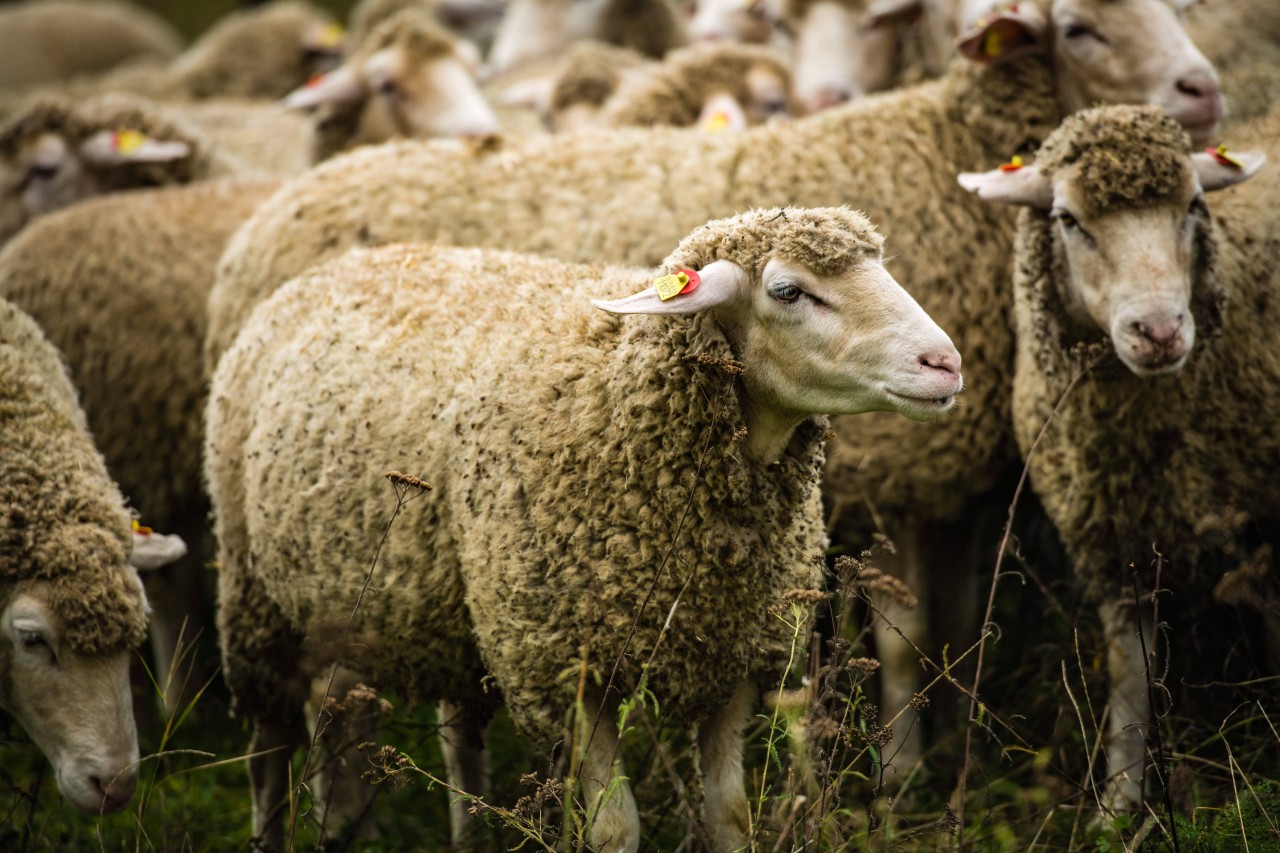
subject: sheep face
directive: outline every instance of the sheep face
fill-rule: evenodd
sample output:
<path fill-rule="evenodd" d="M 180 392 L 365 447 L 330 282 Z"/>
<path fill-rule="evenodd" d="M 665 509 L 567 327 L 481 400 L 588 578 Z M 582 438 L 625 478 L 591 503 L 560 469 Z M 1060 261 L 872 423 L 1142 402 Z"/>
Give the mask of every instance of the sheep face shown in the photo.
<path fill-rule="evenodd" d="M 818 111 L 836 106 L 891 85 L 897 59 L 896 37 L 890 28 L 865 27 L 862 10 L 836 0 L 820 0 L 810 5 L 797 27 L 792 91 L 807 111 Z"/>
<path fill-rule="evenodd" d="M 776 24 L 779 17 L 772 0 L 751 0 L 745 3 L 740 0 L 696 0 L 688 6 L 692 16 L 688 26 L 689 38 L 698 41 L 731 41 L 760 44 L 768 43 L 774 36 Z"/>
<path fill-rule="evenodd" d="M 0 160 L 0 243 L 4 242 L 33 219 L 82 200 L 133 183 L 123 170 L 132 165 L 178 161 L 191 156 L 191 147 L 184 142 L 155 139 L 125 128 L 121 131 L 100 131 L 75 144 L 61 133 L 43 131 L 17 143 L 9 155 Z"/>
<path fill-rule="evenodd" d="M 841 271 L 821 276 L 795 260 L 771 257 L 756 277 L 729 259 L 712 262 L 700 272 L 701 283 L 695 290 L 663 302 L 652 287 L 623 300 L 593 303 L 613 313 L 683 314 L 711 309 L 722 323 L 743 362 L 744 407 L 749 425 L 748 443 L 757 458 L 776 459 L 797 423 L 810 415 L 894 411 L 920 421 L 936 419 L 955 406 L 955 396 L 961 389 L 960 356 L 949 338 L 890 275 L 877 255 L 859 259 Z"/>
<path fill-rule="evenodd" d="M 960 184 L 989 201 L 1021 204 L 1048 211 L 1053 286 L 1061 300 L 1067 326 L 1079 340 L 1109 334 L 1118 357 L 1133 373 L 1144 377 L 1174 372 L 1182 367 L 1195 345 L 1196 327 L 1191 308 L 1193 281 L 1197 268 L 1196 235 L 1210 224 L 1203 194 L 1242 182 L 1256 172 L 1266 158 L 1257 154 L 1185 154 L 1185 137 L 1166 119 L 1144 108 L 1110 107 L 1073 117 L 1040 151 L 1050 175 L 1038 166 L 1009 165 L 987 173 L 961 174 Z"/>
<path fill-rule="evenodd" d="M 59 791 L 78 810 L 91 814 L 121 811 L 128 803 L 135 788 L 139 756 L 129 680 L 127 650 L 90 655 L 75 650 L 66 642 L 62 625 L 47 602 L 48 583 L 38 582 L 22 584 L 0 613 L 0 704 L 19 721 L 54 766 Z"/>
<path fill-rule="evenodd" d="M 1060 101 L 1066 112 L 1076 112 L 1095 104 L 1142 103 L 1160 106 L 1186 129 L 1198 145 L 1208 143 L 1216 133 L 1225 108 L 1214 68 L 1185 33 L 1175 6 L 1166 0 L 1028 0 L 982 17 L 961 37 L 960 50 L 967 58 L 984 63 L 1000 63 L 1029 53 L 1043 53 L 1051 57 Z"/>

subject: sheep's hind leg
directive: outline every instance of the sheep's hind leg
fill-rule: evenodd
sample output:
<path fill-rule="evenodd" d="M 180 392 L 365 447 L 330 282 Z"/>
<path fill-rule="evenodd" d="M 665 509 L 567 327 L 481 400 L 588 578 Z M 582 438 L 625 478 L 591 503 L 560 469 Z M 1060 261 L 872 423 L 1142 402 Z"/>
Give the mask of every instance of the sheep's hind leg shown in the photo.
<path fill-rule="evenodd" d="M 700 727 L 698 742 L 704 793 L 704 818 L 711 836 L 712 850 L 723 853 L 744 849 L 749 842 L 750 826 L 750 806 L 746 795 L 743 763 L 744 731 L 750 721 L 757 694 L 756 684 L 747 681 L 739 684 L 728 704 Z"/>
<path fill-rule="evenodd" d="M 619 736 L 612 715 L 602 710 L 599 704 L 585 700 L 578 731 L 578 744 L 586 740 L 585 749 L 575 744 L 581 755 L 579 774 L 586 806 L 590 843 L 597 853 L 634 853 L 638 850 L 640 834 L 637 806 L 623 770 L 619 748 Z"/>
<path fill-rule="evenodd" d="M 374 786 L 360 777 L 363 769 L 369 768 L 368 759 L 358 748 L 361 743 L 377 741 L 380 716 L 376 695 L 362 684 L 358 673 L 339 665 L 331 678 L 328 670 L 313 680 L 306 710 L 307 726 L 313 730 L 317 723 L 322 729 L 315 739 L 321 756 L 313 785 L 315 806 L 325 841 L 345 845 L 354 840 L 367 840 L 375 837 L 373 823 L 369 816 L 375 792 Z"/>
<path fill-rule="evenodd" d="M 442 700 L 438 705 L 439 725 L 442 751 L 449 783 L 458 790 L 484 798 L 488 796 L 490 782 L 488 760 L 483 737 L 485 724 L 463 706 Z M 483 822 L 469 812 L 471 805 L 468 798 L 455 792 L 450 792 L 450 822 L 452 845 L 455 850 L 474 850 L 488 846 Z"/>
<path fill-rule="evenodd" d="M 293 751 L 302 741 L 300 727 L 277 718 L 254 720 L 249 749 L 248 767 L 252 794 L 254 840 L 257 849 L 269 851 L 284 851 L 286 834 L 284 823 L 289 814 L 289 795 L 290 761 Z"/>

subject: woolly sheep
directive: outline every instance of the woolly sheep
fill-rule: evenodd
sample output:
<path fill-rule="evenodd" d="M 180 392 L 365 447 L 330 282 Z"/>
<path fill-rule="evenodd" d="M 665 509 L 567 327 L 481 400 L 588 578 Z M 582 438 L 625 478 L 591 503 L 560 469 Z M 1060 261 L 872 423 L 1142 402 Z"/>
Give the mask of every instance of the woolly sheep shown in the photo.
<path fill-rule="evenodd" d="M 198 100 L 216 97 L 271 99 L 283 97 L 316 73 L 333 66 L 342 48 L 341 28 L 324 12 L 300 0 L 281 0 L 256 8 L 234 12 L 217 23 L 187 50 L 165 66 L 139 62 L 100 76 L 58 87 L 53 91 L 77 98 L 108 92 L 130 92 L 158 100 Z M 0 113 L 10 113 L 20 103 L 11 99 L 0 106 Z"/>
<path fill-rule="evenodd" d="M 618 90 L 604 107 L 600 119 L 605 126 L 656 126 L 660 125 L 717 127 L 707 119 L 716 117 L 717 105 L 733 114 L 731 126 L 758 125 L 775 116 L 785 115 L 794 111 L 790 96 L 790 72 L 784 59 L 771 49 L 757 46 L 728 43 L 717 45 L 697 45 L 673 51 L 656 69 L 621 82 Z"/>
<path fill-rule="evenodd" d="M 232 232 L 278 184 L 262 181 L 211 181 L 186 187 L 136 192 L 90 200 L 37 220 L 0 251 L 0 294 L 33 316 L 66 358 L 89 424 L 111 473 L 147 524 L 174 531 L 193 546 L 191 557 L 164 572 L 148 573 L 146 580 L 156 612 L 151 642 L 160 676 L 167 674 L 184 616 L 188 617 L 187 642 L 198 624 L 202 570 L 199 544 L 206 528 L 207 503 L 200 482 L 204 375 L 200 353 L 206 326 L 206 303 L 217 260 Z"/>
<path fill-rule="evenodd" d="M 937 568 L 925 550 L 947 522 L 967 536 L 984 499 L 1019 465 L 1008 413 L 1013 354 L 1007 270 L 1015 218 L 969 198 L 953 181 L 958 172 L 990 167 L 1048 135 L 1060 122 L 1061 98 L 1071 105 L 1114 99 L 1159 102 L 1194 124 L 1221 106 L 1177 88 L 1186 76 L 1212 77 L 1212 70 L 1188 41 L 1169 6 L 1158 0 L 1080 0 L 1104 36 L 1120 33 L 1107 63 L 1082 61 L 1072 43 L 1056 40 L 1057 11 L 1044 16 L 1030 0 L 987 24 L 1022 37 L 1004 43 L 1016 51 L 983 65 L 963 63 L 937 82 L 788 123 L 727 135 L 671 130 L 623 131 L 483 146 L 396 145 L 354 152 L 292 182 L 263 204 L 229 244 L 210 298 L 209 369 L 255 304 L 285 280 L 353 245 L 416 239 L 534 251 L 577 261 L 656 262 L 685 228 L 753 205 L 793 203 L 820 205 L 855 201 L 886 230 L 899 272 L 928 312 L 953 333 L 970 360 L 968 404 L 939 427 L 924 430 L 872 415 L 847 426 L 837 418 L 824 489 L 835 516 L 835 538 L 859 551 L 875 514 L 899 547 L 897 571 L 916 589 L 963 589 L 965 566 L 957 566 L 955 551 L 937 554 Z M 917 687 L 919 663 L 909 646 L 880 624 L 885 717 L 906 706 Z M 889 615 L 923 649 L 928 618 L 923 607 Z M 898 753 L 903 768 L 919 753 L 910 747 Z M 1049 45 L 1051 57 L 1036 55 L 1031 45 Z M 656 205 L 668 211 L 661 219 L 648 215 Z M 982 44 L 982 30 L 967 41 Z"/>
<path fill-rule="evenodd" d="M 497 33 L 488 58 L 489 70 L 495 74 L 505 74 L 522 65 L 561 53 L 574 42 L 591 39 L 603 41 L 634 49 L 647 56 L 658 58 L 684 41 L 681 24 L 670 0 L 511 0 Z"/>
<path fill-rule="evenodd" d="M 1169 560 L 1161 584 L 1181 591 L 1168 601 L 1180 612 L 1211 588 L 1203 562 L 1223 544 L 1203 531 L 1202 521 L 1227 509 L 1242 510 L 1255 520 L 1280 519 L 1280 493 L 1275 482 L 1280 446 L 1270 414 L 1280 408 L 1280 360 L 1272 346 L 1280 312 L 1275 296 L 1280 283 L 1275 257 L 1280 238 L 1273 211 L 1280 184 L 1275 175 L 1214 199 L 1211 215 L 1202 194 L 1239 183 L 1261 166 L 1262 155 L 1236 154 L 1237 167 L 1206 154 L 1187 155 L 1188 139 L 1181 129 L 1156 110 L 1112 107 L 1072 116 L 1043 145 L 1035 164 L 1017 171 L 962 175 L 961 182 L 991 201 L 1031 206 L 1019 218 L 1015 281 L 1018 352 L 1013 401 L 1017 441 L 1025 454 L 1072 379 L 1079 358 L 1071 352 L 1076 343 L 1108 342 L 1106 359 L 1066 399 L 1031 459 L 1031 480 L 1089 596 L 1099 607 L 1106 635 L 1111 709 L 1105 749 L 1113 780 L 1106 802 L 1110 808 L 1133 809 L 1140 804 L 1148 689 L 1128 567 L 1135 566 L 1146 589 L 1155 589 L 1152 545 Z M 1150 612 L 1140 613 L 1148 643 L 1155 643 Z"/>
<path fill-rule="evenodd" d="M 137 5 L 119 2 L 68 0 L 31 0 L 4 6 L 0 11 L 0 90 L 13 90 L 60 82 L 83 75 L 99 73 L 131 60 L 169 61 L 182 51 L 182 39 L 160 18 Z"/>
<path fill-rule="evenodd" d="M 352 40 L 358 44 L 385 20 L 405 9 L 413 9 L 432 15 L 439 23 L 465 38 L 482 51 L 489 47 L 506 6 L 505 0 L 360 0 L 349 12 L 349 30 Z"/>
<path fill-rule="evenodd" d="M 219 540 L 220 620 L 224 667 L 238 710 L 252 722 L 255 829 L 270 844 L 282 841 L 274 813 L 286 799 L 288 745 L 295 745 L 307 686 L 298 664 L 324 633 L 345 624 L 386 520 L 389 495 L 381 476 L 389 467 L 419 473 L 435 490 L 388 531 L 373 583 L 386 592 L 362 598 L 352 636 L 380 638 L 348 648 L 349 664 L 384 687 L 451 703 L 458 741 L 445 741 L 458 755 L 474 750 L 499 692 L 522 730 L 548 748 L 557 741 L 580 680 L 557 677 L 587 656 L 586 705 L 597 728 L 581 774 L 590 803 L 607 787 L 615 757 L 617 697 L 601 687 L 614 660 L 648 660 L 645 680 L 667 718 L 700 722 L 707 817 L 718 850 L 740 849 L 747 837 L 740 739 L 756 699 L 755 678 L 776 679 L 792 643 L 792 631 L 767 612 L 791 589 L 814 589 L 825 539 L 817 500 L 826 412 L 897 411 L 927 421 L 949 410 L 960 387 L 959 356 L 947 337 L 881 266 L 881 239 L 861 214 L 837 209 L 756 211 L 705 225 L 680 243 L 658 272 L 697 271 L 697 289 L 662 302 L 645 270 L 582 266 L 496 251 L 407 246 L 356 252 L 299 278 L 260 307 L 212 378 L 206 463 Z M 623 778 L 601 804 L 590 838 L 600 851 L 635 851 L 640 840 L 635 804 Z M 623 666 L 614 685 L 624 696 L 635 688 L 641 671 Z M 479 773 L 458 782 L 479 791 Z M 611 314 L 672 315 L 623 319 Z"/>
<path fill-rule="evenodd" d="M 691 40 L 707 42 L 734 42 L 748 44 L 765 44 L 784 50 L 790 47 L 791 26 L 784 17 L 784 3 L 779 0 L 690 0 L 686 5 L 690 13 L 688 35 Z"/>
<path fill-rule="evenodd" d="M 35 322 L 8 302 L 0 298 L 0 705 L 17 719 L 54 766 L 59 790 L 76 809 L 91 814 L 118 811 L 127 805 L 136 784 L 138 751 L 128 674 L 129 659 L 146 631 L 147 605 L 139 578 L 127 557 L 154 564 L 147 553 L 152 537 L 130 532 L 130 516 L 87 431 L 85 420 L 56 349 L 45 339 Z"/>
<path fill-rule="evenodd" d="M 32 219 L 97 194 L 132 188 L 174 184 L 235 173 L 241 165 L 223 153 L 195 126 L 161 107 L 138 98 L 124 95 L 106 95 L 77 103 L 61 98 L 39 97 L 0 128 L 0 245 Z"/>
<path fill-rule="evenodd" d="M 498 121 L 486 101 L 474 77 L 475 66 L 461 46 L 460 40 L 418 10 L 405 10 L 382 22 L 340 68 L 313 80 L 290 95 L 284 103 L 294 109 L 320 109 L 315 160 L 322 160 L 353 144 L 382 142 L 400 135 L 418 138 L 442 136 L 482 136 L 498 132 Z"/>

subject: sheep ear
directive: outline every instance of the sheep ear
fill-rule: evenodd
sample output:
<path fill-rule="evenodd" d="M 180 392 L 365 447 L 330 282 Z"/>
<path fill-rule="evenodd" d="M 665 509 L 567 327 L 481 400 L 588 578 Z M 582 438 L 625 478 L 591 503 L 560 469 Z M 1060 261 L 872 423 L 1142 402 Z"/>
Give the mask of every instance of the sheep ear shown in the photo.
<path fill-rule="evenodd" d="M 181 141 L 155 139 L 130 128 L 116 131 L 99 131 L 81 142 L 78 149 L 81 157 L 87 162 L 100 166 L 115 166 L 133 163 L 157 163 L 174 161 L 190 156 L 192 152 L 191 146 Z"/>
<path fill-rule="evenodd" d="M 706 100 L 696 124 L 700 130 L 712 132 L 745 130 L 748 125 L 744 109 L 737 99 L 726 93 L 717 93 Z"/>
<path fill-rule="evenodd" d="M 1216 150 L 1209 149 L 1202 153 L 1192 154 L 1192 161 L 1203 191 L 1210 192 L 1226 188 L 1244 181 L 1256 174 L 1266 161 L 1266 155 L 1259 152 L 1228 152 L 1224 146 Z"/>
<path fill-rule="evenodd" d="M 592 306 L 614 314 L 691 314 L 725 305 L 740 300 L 748 295 L 748 276 L 742 268 L 729 261 L 720 260 L 710 264 L 699 271 L 700 282 L 696 289 L 673 297 L 665 301 L 660 298 L 655 283 L 628 297 L 618 300 L 592 300 Z"/>
<path fill-rule="evenodd" d="M 355 71 L 349 67 L 343 66 L 329 73 L 316 76 L 284 98 L 280 103 L 284 108 L 292 110 L 305 110 L 328 104 L 353 103 L 362 100 L 365 96 L 364 86 Z"/>
<path fill-rule="evenodd" d="M 143 529 L 133 531 L 133 550 L 128 562 L 135 568 L 141 571 L 157 569 L 169 564 L 186 555 L 188 549 L 184 541 L 176 534 L 164 534 L 153 532 L 142 532 Z"/>
<path fill-rule="evenodd" d="M 893 24 L 897 22 L 912 22 L 924 12 L 924 0 L 877 0 L 867 6 L 865 17 L 865 25 L 874 28 Z"/>
<path fill-rule="evenodd" d="M 1042 209 L 1049 209 L 1053 202 L 1052 184 L 1034 164 L 1010 169 L 1001 168 L 987 172 L 979 173 L 966 172 L 958 175 L 958 182 L 965 190 L 975 193 L 983 200 L 1000 203 L 1025 205 Z"/>
<path fill-rule="evenodd" d="M 1042 51 L 1046 24 L 1045 14 L 1037 3 L 1023 2 L 988 14 L 972 23 L 957 40 L 957 48 L 960 54 L 972 61 L 982 64 L 1001 64 L 1025 55 Z"/>

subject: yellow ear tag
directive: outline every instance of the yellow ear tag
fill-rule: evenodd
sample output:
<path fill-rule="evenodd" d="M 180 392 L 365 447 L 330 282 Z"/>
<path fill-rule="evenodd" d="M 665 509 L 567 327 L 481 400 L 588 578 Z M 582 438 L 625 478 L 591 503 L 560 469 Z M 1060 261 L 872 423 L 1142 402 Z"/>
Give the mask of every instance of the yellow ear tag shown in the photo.
<path fill-rule="evenodd" d="M 988 57 L 995 58 L 1000 55 L 1002 47 L 1002 38 L 999 31 L 995 29 L 991 29 L 985 34 L 983 45 L 983 53 Z"/>
<path fill-rule="evenodd" d="M 1016 155 L 1011 158 L 1010 162 L 1000 165 L 999 170 L 1003 172 L 1011 172 L 1019 170 L 1024 167 L 1023 161 L 1021 157 Z"/>
<path fill-rule="evenodd" d="M 1221 144 L 1215 148 L 1205 148 L 1206 152 L 1212 155 L 1219 164 L 1232 166 L 1238 169 L 1244 169 L 1244 163 L 1238 159 L 1230 155 L 1225 144 Z"/>
<path fill-rule="evenodd" d="M 325 48 L 334 48 L 340 45 L 344 36 L 344 30 L 342 26 L 334 21 L 325 25 L 320 32 L 317 41 L 319 46 Z"/>
<path fill-rule="evenodd" d="M 661 301 L 667 301 L 680 293 L 689 282 L 689 276 L 683 272 L 673 274 L 668 274 L 655 279 L 654 284 Z"/>
<path fill-rule="evenodd" d="M 702 129 L 709 132 L 720 132 L 726 130 L 730 124 L 730 120 L 728 114 L 723 111 L 716 111 L 707 116 L 702 125 Z"/>
<path fill-rule="evenodd" d="M 127 130 L 116 131 L 112 138 L 112 146 L 119 154 L 130 155 L 137 151 L 147 139 L 145 135 L 135 130 Z"/>
<path fill-rule="evenodd" d="M 136 533 L 143 536 L 147 536 L 151 535 L 153 531 L 152 528 L 140 525 L 137 519 L 133 519 L 132 522 L 132 530 Z"/>

